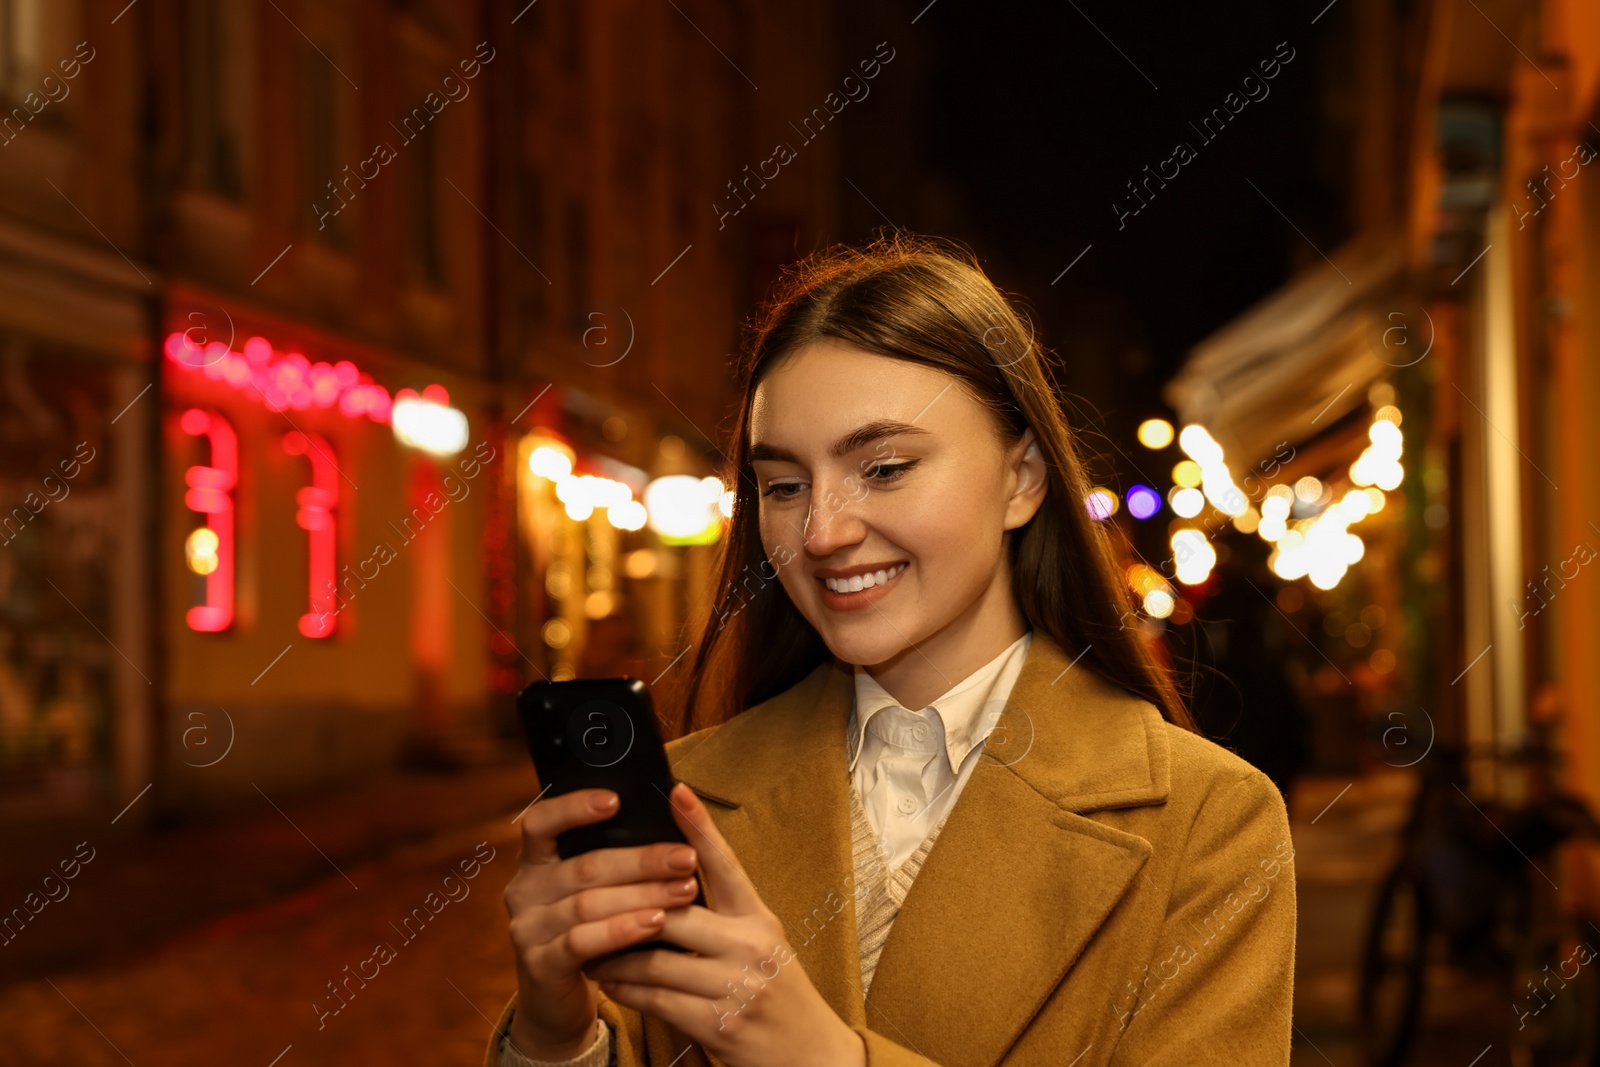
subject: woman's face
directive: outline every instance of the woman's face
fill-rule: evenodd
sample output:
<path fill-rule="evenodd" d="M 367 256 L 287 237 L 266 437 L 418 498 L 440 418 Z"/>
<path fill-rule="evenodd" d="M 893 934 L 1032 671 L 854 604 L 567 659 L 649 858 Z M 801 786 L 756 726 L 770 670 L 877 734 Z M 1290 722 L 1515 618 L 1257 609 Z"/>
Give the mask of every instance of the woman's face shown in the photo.
<path fill-rule="evenodd" d="M 1008 448 L 996 436 L 991 415 L 958 380 L 941 370 L 828 341 L 801 348 L 767 373 L 753 395 L 750 424 L 752 462 L 758 482 L 761 542 L 792 602 L 842 660 L 868 666 L 881 665 L 914 647 L 936 674 L 974 669 L 998 653 L 1026 629 L 1011 593 L 1005 534 L 1033 517 L 1046 491 L 1045 469 L 1030 431 Z M 949 687 L 927 677 L 932 699 Z"/>

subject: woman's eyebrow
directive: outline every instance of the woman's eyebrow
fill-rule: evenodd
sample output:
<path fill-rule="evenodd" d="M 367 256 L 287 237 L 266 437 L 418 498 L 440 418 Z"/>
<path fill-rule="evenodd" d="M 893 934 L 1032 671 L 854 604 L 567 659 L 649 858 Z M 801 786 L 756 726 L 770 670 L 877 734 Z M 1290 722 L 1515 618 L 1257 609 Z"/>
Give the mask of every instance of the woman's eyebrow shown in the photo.
<path fill-rule="evenodd" d="M 914 425 L 893 420 L 876 420 L 858 427 L 837 440 L 829 449 L 830 455 L 840 457 L 881 439 L 903 434 L 927 434 L 928 430 Z M 750 461 L 766 460 L 784 462 L 799 463 L 798 457 L 786 448 L 766 443 L 756 443 L 751 447 Z"/>

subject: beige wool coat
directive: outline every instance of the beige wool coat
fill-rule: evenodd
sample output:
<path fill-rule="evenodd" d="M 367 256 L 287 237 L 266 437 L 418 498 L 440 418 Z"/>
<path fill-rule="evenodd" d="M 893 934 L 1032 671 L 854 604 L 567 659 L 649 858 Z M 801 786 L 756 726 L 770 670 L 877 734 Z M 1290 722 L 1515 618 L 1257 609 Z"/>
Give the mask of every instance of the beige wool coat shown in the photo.
<path fill-rule="evenodd" d="M 669 743 L 672 771 L 701 797 L 767 906 L 782 920 L 797 958 L 822 996 L 865 1041 L 869 1067 L 1091 1067 L 1095 1065 L 1287 1065 L 1290 1055 L 1296 901 L 1290 826 L 1280 794 L 1266 776 L 1222 747 L 1164 721 L 1154 705 L 1109 683 L 1038 630 L 997 724 L 898 913 L 865 1000 L 858 957 L 845 729 L 854 694 L 853 668 L 835 657 L 793 687 L 722 724 Z M 620 1067 L 721 1067 L 676 1028 L 602 996 L 600 1011 L 615 1033 Z M 508 1026 L 515 997 L 502 1012 L 484 1064 L 495 1067 L 498 1037 Z"/>

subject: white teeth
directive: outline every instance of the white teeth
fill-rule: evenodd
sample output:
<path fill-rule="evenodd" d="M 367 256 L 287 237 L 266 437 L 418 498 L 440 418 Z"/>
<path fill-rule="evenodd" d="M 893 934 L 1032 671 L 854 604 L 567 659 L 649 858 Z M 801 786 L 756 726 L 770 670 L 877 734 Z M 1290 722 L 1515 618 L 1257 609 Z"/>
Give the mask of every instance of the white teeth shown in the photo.
<path fill-rule="evenodd" d="M 829 578 L 824 580 L 826 587 L 831 591 L 838 593 L 852 593 L 886 583 L 904 569 L 908 565 L 903 563 L 890 568 L 868 573 L 847 579 L 839 579 Z"/>

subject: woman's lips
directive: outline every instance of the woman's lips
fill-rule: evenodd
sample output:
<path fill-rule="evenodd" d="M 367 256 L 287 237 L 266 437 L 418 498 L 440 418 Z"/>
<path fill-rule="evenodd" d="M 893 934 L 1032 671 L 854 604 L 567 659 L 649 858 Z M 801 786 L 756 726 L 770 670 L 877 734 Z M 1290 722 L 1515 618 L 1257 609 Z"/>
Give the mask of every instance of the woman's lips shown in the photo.
<path fill-rule="evenodd" d="M 841 612 L 848 612 L 865 610 L 891 592 L 909 569 L 908 563 L 886 582 L 852 593 L 840 593 L 829 590 L 822 579 L 816 579 L 821 599 L 825 607 Z"/>

